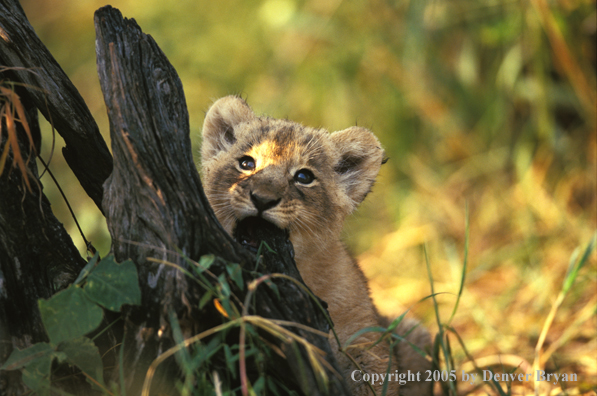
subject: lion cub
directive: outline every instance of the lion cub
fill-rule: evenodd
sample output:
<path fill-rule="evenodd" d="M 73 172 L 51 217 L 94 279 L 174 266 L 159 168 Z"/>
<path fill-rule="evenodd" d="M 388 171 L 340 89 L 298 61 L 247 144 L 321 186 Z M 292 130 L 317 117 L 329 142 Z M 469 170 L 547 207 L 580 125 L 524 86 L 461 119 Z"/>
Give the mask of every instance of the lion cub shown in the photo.
<path fill-rule="evenodd" d="M 227 96 L 215 102 L 206 115 L 203 128 L 202 163 L 205 192 L 220 222 L 228 232 L 249 247 L 256 247 L 257 241 L 252 241 L 250 229 L 260 218 L 288 231 L 295 253 L 296 265 L 305 282 L 316 295 L 328 303 L 328 309 L 340 340 L 343 344 L 354 334 L 365 327 L 378 326 L 381 320 L 370 298 L 366 279 L 355 260 L 351 258 L 339 238 L 345 217 L 355 210 L 371 189 L 384 158 L 384 153 L 377 138 L 365 128 L 353 127 L 331 134 L 322 129 L 313 129 L 288 121 L 256 116 L 244 100 L 235 96 Z M 348 351 L 363 369 L 361 373 L 343 353 L 335 352 L 340 368 L 354 395 L 371 395 L 371 391 L 363 379 L 364 374 L 386 374 L 388 366 L 389 344 L 382 342 L 371 348 L 366 348 L 378 339 L 380 333 L 366 333 L 352 343 L 366 346 L 353 348 Z M 399 344 L 398 358 L 393 357 L 390 373 L 421 371 L 419 379 L 424 380 L 428 362 L 404 342 Z M 388 383 L 388 395 L 431 395 L 431 384 L 427 382 L 410 382 L 400 387 L 397 377 Z M 417 328 L 406 337 L 421 348 L 429 344 L 429 337 L 425 330 Z M 383 386 L 379 379 L 374 387 L 379 396 Z M 337 351 L 338 347 L 330 332 L 331 349 Z M 397 331 L 403 335 L 411 326 Z"/>

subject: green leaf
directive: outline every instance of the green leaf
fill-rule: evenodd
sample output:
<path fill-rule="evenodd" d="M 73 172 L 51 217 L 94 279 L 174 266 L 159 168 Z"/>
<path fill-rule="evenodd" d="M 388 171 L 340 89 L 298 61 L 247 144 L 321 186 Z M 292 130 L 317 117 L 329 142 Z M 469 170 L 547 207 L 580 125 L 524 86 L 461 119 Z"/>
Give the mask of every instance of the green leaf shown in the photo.
<path fill-rule="evenodd" d="M 34 360 L 23 369 L 22 376 L 23 381 L 30 389 L 34 391 L 37 396 L 50 396 L 50 384 L 51 364 L 54 356 L 51 353 L 42 357 L 40 357 Z"/>
<path fill-rule="evenodd" d="M 183 335 L 177 315 L 174 311 L 169 311 L 169 316 L 170 324 L 174 341 L 179 346 L 184 343 L 185 339 Z M 175 355 L 180 366 L 186 371 L 188 375 L 192 375 L 192 365 L 190 364 L 191 358 L 188 348 L 183 346 L 177 351 Z"/>
<path fill-rule="evenodd" d="M 35 360 L 52 354 L 54 350 L 50 344 L 41 342 L 22 350 L 16 349 L 12 352 L 8 359 L 0 368 L 0 370 L 15 370 L 26 366 Z"/>
<path fill-rule="evenodd" d="M 84 280 L 92 270 L 93 268 L 96 264 L 99 257 L 99 252 L 95 252 L 97 253 L 91 258 L 87 264 L 81 271 L 79 275 L 75 281 L 74 284 L 78 284 Z"/>
<path fill-rule="evenodd" d="M 211 291 L 207 291 L 202 297 L 200 300 L 199 305 L 199 309 L 203 309 L 204 306 L 213 299 L 213 294 Z"/>
<path fill-rule="evenodd" d="M 343 347 L 345 348 L 350 345 L 351 345 L 351 343 L 362 335 L 366 333 L 373 332 L 383 333 L 387 330 L 385 328 L 378 326 L 372 326 L 370 327 L 362 328 L 348 339 L 344 344 Z"/>
<path fill-rule="evenodd" d="M 385 333 L 389 333 L 393 332 L 396 328 L 403 320 L 405 316 L 408 311 L 405 311 L 404 313 L 392 321 L 392 323 L 390 324 L 385 332 Z"/>
<path fill-rule="evenodd" d="M 219 283 L 219 287 L 221 294 L 222 297 L 223 295 L 223 298 L 228 298 L 231 294 L 231 292 L 230 287 L 224 274 L 222 274 L 218 277 Z"/>
<path fill-rule="evenodd" d="M 266 383 L 265 382 L 265 377 L 261 376 L 257 379 L 253 385 L 253 390 L 254 390 L 256 394 L 264 394 L 266 389 L 265 388 Z"/>
<path fill-rule="evenodd" d="M 63 352 L 66 356 L 66 361 L 71 364 L 76 366 L 84 373 L 95 380 L 98 383 L 104 386 L 103 375 L 103 364 L 97 347 L 88 337 L 82 337 L 77 339 L 64 342 L 59 346 L 59 350 Z M 91 384 L 95 384 L 93 380 L 87 379 Z"/>
<path fill-rule="evenodd" d="M 465 206 L 465 231 L 464 252 L 463 265 L 461 275 L 460 285 L 459 290 L 455 304 L 450 318 L 447 323 L 450 324 L 455 316 L 461 299 L 464 288 L 468 264 L 469 241 L 470 227 L 468 204 L 468 202 Z"/>
<path fill-rule="evenodd" d="M 136 268 L 132 261 L 128 260 L 120 264 L 115 262 L 113 255 L 105 258 L 100 262 L 92 273 L 88 275 L 85 291 L 90 299 L 112 311 L 120 311 L 123 304 L 139 305 L 141 302 L 141 292 L 139 287 L 138 276 Z"/>
<path fill-rule="evenodd" d="M 265 283 L 276 295 L 279 300 L 281 298 L 277 284 L 275 284 L 271 279 L 267 279 L 266 278 Z"/>
<path fill-rule="evenodd" d="M 72 340 L 80 337 L 90 332 L 98 327 L 102 320 L 103 312 L 101 308 L 87 298 L 84 291 L 79 286 L 72 286 L 56 294 L 47 300 L 39 300 L 38 302 L 43 324 L 52 344 L 56 345 L 63 341 Z"/>
<path fill-rule="evenodd" d="M 56 357 L 60 357 L 61 353 L 57 353 L 51 345 L 47 343 L 37 343 L 23 350 L 14 349 L 7 361 L 0 368 L 3 370 L 13 370 L 23 368 L 22 374 L 23 382 L 38 395 L 49 395 L 50 379 L 50 372 L 52 360 Z"/>
<path fill-rule="evenodd" d="M 236 379 L 237 375 L 235 363 L 238 359 L 238 355 L 237 355 L 233 357 L 230 347 L 228 344 L 223 344 L 223 346 L 225 354 L 225 360 L 229 374 L 232 374 L 233 378 Z"/>
<path fill-rule="evenodd" d="M 571 257 L 568 270 L 562 289 L 563 293 L 566 295 L 574 283 L 574 282 L 579 272 L 589 259 L 591 254 L 594 249 L 597 242 L 597 233 L 595 233 L 593 237 L 587 246 L 583 255 L 579 261 L 577 261 L 580 251 L 578 248 L 574 251 Z"/>
<path fill-rule="evenodd" d="M 244 288 L 244 284 L 242 274 L 242 269 L 240 265 L 235 263 L 231 263 L 231 264 L 226 265 L 226 269 L 230 277 L 236 284 L 239 288 L 239 289 L 243 290 Z"/>
<path fill-rule="evenodd" d="M 219 337 L 215 337 L 207 344 L 200 343 L 196 344 L 196 348 L 194 352 L 192 367 L 197 368 L 202 367 L 205 363 L 209 363 L 212 357 L 225 345 Z"/>
<path fill-rule="evenodd" d="M 195 268 L 198 273 L 201 273 L 208 269 L 215 261 L 215 255 L 211 254 L 207 254 L 209 255 L 202 255 L 200 259 Z"/>

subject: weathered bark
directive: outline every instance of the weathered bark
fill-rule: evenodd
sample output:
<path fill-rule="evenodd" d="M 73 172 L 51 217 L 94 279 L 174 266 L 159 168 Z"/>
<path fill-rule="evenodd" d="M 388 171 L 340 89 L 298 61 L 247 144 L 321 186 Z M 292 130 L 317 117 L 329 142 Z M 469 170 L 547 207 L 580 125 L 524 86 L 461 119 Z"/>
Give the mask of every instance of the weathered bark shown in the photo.
<path fill-rule="evenodd" d="M 36 164 L 35 153 L 40 151 L 41 139 L 38 122 L 38 109 L 54 124 L 67 143 L 64 153 L 75 173 L 90 196 L 101 204 L 102 183 L 109 174 L 112 166 L 111 157 L 92 117 L 78 92 L 50 54 L 37 37 L 17 0 L 0 0 L 0 81 L 13 83 L 25 111 L 35 150 L 32 149 L 20 123 L 16 122 L 19 150 L 28 165 L 28 176 L 32 191 L 26 189 L 20 169 L 11 169 L 12 151 L 6 161 L 6 167 L 0 178 L 0 363 L 4 362 L 14 348 L 23 349 L 37 342 L 48 341 L 42 325 L 37 302 L 39 298 L 48 298 L 56 291 L 73 281 L 85 263 L 63 226 L 54 216 L 49 202 L 43 193 Z M 0 376 L 0 395 L 22 394 L 25 390 L 20 380 L 20 373 L 1 371 Z M 0 139 L 0 153 L 7 143 L 6 122 L 2 120 Z M 68 389 L 75 390 L 80 383 L 78 379 L 70 382 Z"/>
<path fill-rule="evenodd" d="M 191 154 L 188 117 L 181 83 L 175 71 L 151 37 L 142 33 L 134 20 L 122 19 L 121 13 L 109 6 L 96 11 L 98 70 L 110 121 L 114 171 L 105 185 L 104 206 L 117 260 L 132 258 L 137 265 L 142 285 L 142 307 L 130 309 L 125 315 L 125 345 L 135 344 L 127 355 L 127 387 L 134 391 L 139 387 L 149 364 L 159 351 L 171 346 L 168 313 L 175 312 L 180 323 L 184 323 L 183 333 L 195 334 L 214 324 L 218 319 L 209 318 L 207 312 L 200 312 L 197 307 L 204 290 L 171 265 L 149 260 L 152 256 L 188 270 L 187 262 L 176 250 L 192 260 L 199 260 L 202 254 L 211 253 L 251 270 L 257 260 L 225 232 L 216 220 L 204 194 Z M 258 288 L 254 306 L 248 311 L 269 318 L 298 322 L 327 333 L 329 329 L 328 322 L 305 292 L 292 282 L 283 279 L 276 281 L 282 301 L 267 287 Z M 288 360 L 272 362 L 268 371 L 285 379 L 288 386 L 307 395 L 324 394 L 329 390 L 317 383 L 312 367 L 298 367 L 307 360 L 306 353 L 301 347 L 270 338 L 285 354 Z M 278 254 L 266 254 L 262 271 L 288 274 L 302 281 L 292 258 L 292 247 L 284 232 L 273 227 L 266 227 L 261 231 L 264 239 Z M 291 328 L 327 353 L 328 361 L 335 365 L 327 337 Z M 329 368 L 330 394 L 348 394 L 346 386 Z M 225 270 L 222 265 L 214 265 L 209 269 L 217 275 Z M 246 283 L 256 276 L 248 270 L 242 272 Z M 247 290 L 235 290 L 241 302 Z M 163 381 L 158 387 L 163 386 L 162 391 L 169 389 Z"/>
<path fill-rule="evenodd" d="M 32 192 L 26 188 L 20 168 L 11 169 L 12 161 L 12 153 L 7 157 L 5 170 L 0 177 L 0 364 L 5 361 L 14 348 L 24 349 L 38 342 L 47 341 L 47 337 L 42 325 L 37 302 L 38 298 L 48 298 L 58 289 L 72 282 L 85 263 L 63 226 L 53 215 L 49 202 L 42 192 L 42 183 L 37 180 L 38 174 L 35 157 L 35 149 L 31 148 L 21 123 L 16 123 L 20 151 L 28 165 L 28 177 Z M 23 390 L 19 374 L 0 371 L 0 395 L 20 394 Z M 37 110 L 30 101 L 24 100 L 23 104 L 35 146 L 39 147 L 40 135 L 37 120 Z M 7 143 L 6 123 L 2 121 L 0 139 L 0 153 Z M 15 87 L 22 98 L 26 97 L 23 87 Z"/>
<path fill-rule="evenodd" d="M 36 35 L 17 0 L 0 0 L 0 70 L 4 66 L 11 66 L 16 80 L 28 86 L 27 95 L 33 103 L 64 139 L 66 145 L 63 149 L 63 154 L 68 164 L 89 196 L 101 210 L 102 184 L 110 174 L 112 167 L 112 158 L 95 122 L 82 97 L 48 50 Z"/>

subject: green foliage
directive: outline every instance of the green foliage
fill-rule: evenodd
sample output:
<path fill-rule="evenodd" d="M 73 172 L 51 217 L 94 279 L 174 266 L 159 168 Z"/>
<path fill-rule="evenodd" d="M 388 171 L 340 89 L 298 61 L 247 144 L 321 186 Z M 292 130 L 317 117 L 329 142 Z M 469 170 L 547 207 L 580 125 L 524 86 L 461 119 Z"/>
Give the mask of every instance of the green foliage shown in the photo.
<path fill-rule="evenodd" d="M 104 315 L 101 307 L 118 312 L 124 304 L 140 304 L 140 291 L 136 268 L 131 261 L 116 264 L 112 255 L 98 262 L 97 253 L 84 268 L 74 284 L 57 293 L 47 300 L 38 300 L 42 321 L 50 342 L 35 344 L 23 350 L 16 349 L 0 369 L 7 370 L 22 369 L 24 383 L 37 394 L 45 396 L 50 394 L 52 362 L 65 363 L 78 367 L 90 383 L 105 390 L 102 361 L 97 348 L 85 335 L 97 329 Z"/>
<path fill-rule="evenodd" d="M 85 290 L 87 297 L 96 303 L 112 311 L 120 311 L 123 304 L 138 305 L 141 303 L 141 292 L 138 286 L 137 270 L 131 261 L 126 261 L 120 264 L 115 262 L 111 256 L 100 262 L 93 272 L 88 275 Z"/>
<path fill-rule="evenodd" d="M 103 317 L 103 312 L 101 308 L 88 298 L 85 291 L 81 288 L 77 286 L 72 286 L 62 291 L 57 293 L 47 300 L 39 300 L 39 307 L 43 323 L 51 343 L 56 345 L 64 341 L 80 337 L 92 331 L 99 326 Z"/>
<path fill-rule="evenodd" d="M 571 256 L 567 274 L 566 275 L 562 288 L 561 293 L 564 297 L 567 294 L 574 283 L 577 277 L 579 272 L 587 263 L 589 259 L 597 244 L 597 233 L 595 233 L 589 244 L 587 246 L 581 258 L 578 261 L 578 255 L 580 251 L 580 247 L 575 250 Z"/>
<path fill-rule="evenodd" d="M 176 315 L 171 312 L 169 317 L 174 338 L 178 345 L 165 352 L 153 362 L 148 372 L 144 386 L 144 392 L 150 391 L 153 374 L 159 365 L 170 356 L 175 356 L 184 374 L 179 390 L 182 395 L 236 395 L 243 389 L 250 394 L 293 395 L 279 380 L 266 376 L 264 370 L 267 362 L 272 362 L 274 352 L 269 344 L 257 330 L 260 329 L 287 342 L 287 336 L 292 334 L 278 325 L 263 318 L 248 315 L 248 305 L 258 285 L 263 282 L 267 283 L 273 275 L 265 275 L 254 272 L 253 276 L 258 279 L 247 285 L 243 279 L 243 269 L 238 264 L 225 262 L 220 258 L 209 254 L 200 258 L 199 262 L 187 261 L 193 269 L 185 274 L 205 288 L 199 302 L 199 308 L 204 309 L 211 303 L 222 316 L 222 325 L 207 330 L 188 339 L 184 339 Z M 216 263 L 225 266 L 226 272 L 216 277 L 209 269 Z M 239 305 L 238 298 L 234 295 L 235 290 L 242 291 L 248 289 L 248 294 L 243 305 Z M 240 340 L 229 338 L 240 331 Z M 247 372 L 248 366 L 253 374 L 250 379 Z M 314 348 L 308 344 L 306 348 Z"/>
<path fill-rule="evenodd" d="M 97 348 L 91 339 L 84 337 L 73 339 L 71 339 L 67 342 L 60 343 L 58 350 L 66 355 L 66 361 L 70 364 L 77 367 L 90 378 L 90 382 L 104 385 L 103 374 L 103 365 Z"/>
<path fill-rule="evenodd" d="M 52 360 L 57 359 L 62 362 L 65 358 L 64 353 L 57 352 L 53 345 L 46 343 L 38 343 L 26 349 L 22 350 L 15 350 L 0 369 L 9 370 L 22 369 L 23 381 L 28 387 L 40 395 L 43 396 L 49 395 L 49 379 Z"/>

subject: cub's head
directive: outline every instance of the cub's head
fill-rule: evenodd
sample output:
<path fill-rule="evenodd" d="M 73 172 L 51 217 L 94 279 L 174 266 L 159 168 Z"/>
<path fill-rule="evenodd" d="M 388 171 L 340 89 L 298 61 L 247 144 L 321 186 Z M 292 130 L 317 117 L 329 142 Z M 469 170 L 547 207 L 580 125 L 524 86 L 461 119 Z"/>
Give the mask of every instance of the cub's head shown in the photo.
<path fill-rule="evenodd" d="M 381 166 L 384 153 L 376 137 L 365 128 L 353 127 L 331 134 L 325 130 L 309 128 L 289 121 L 256 116 L 244 100 L 234 95 L 217 100 L 208 111 L 203 128 L 202 163 L 205 192 L 218 218 L 226 230 L 240 241 L 255 248 L 257 242 L 251 239 L 251 229 L 264 220 L 288 231 L 294 247 L 297 261 L 326 247 L 330 243 L 338 240 L 344 218 L 356 208 L 369 192 Z"/>

